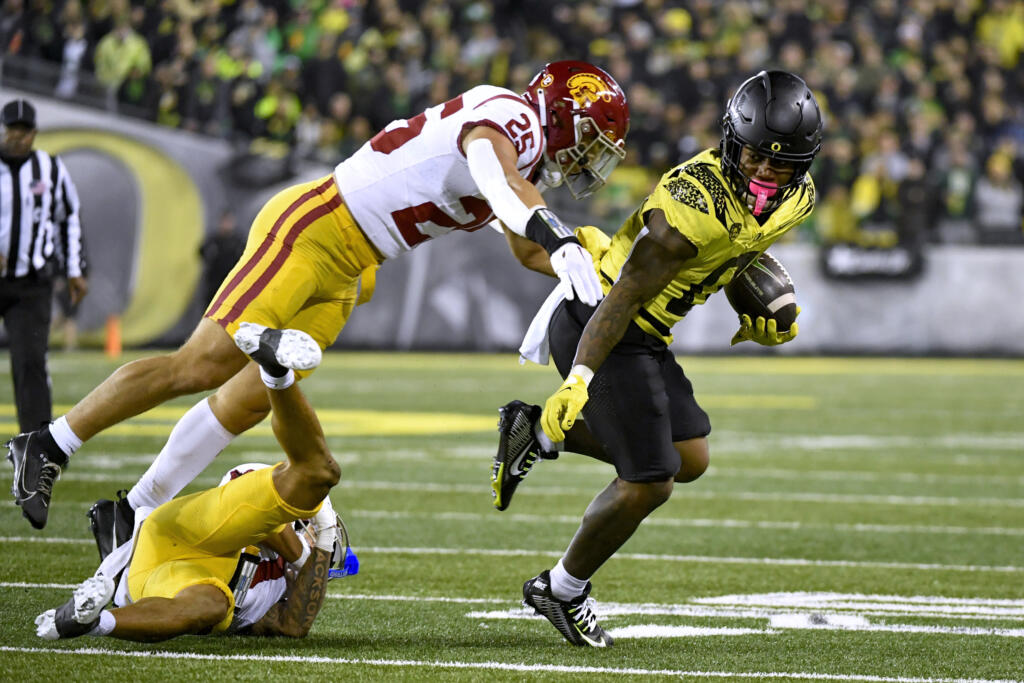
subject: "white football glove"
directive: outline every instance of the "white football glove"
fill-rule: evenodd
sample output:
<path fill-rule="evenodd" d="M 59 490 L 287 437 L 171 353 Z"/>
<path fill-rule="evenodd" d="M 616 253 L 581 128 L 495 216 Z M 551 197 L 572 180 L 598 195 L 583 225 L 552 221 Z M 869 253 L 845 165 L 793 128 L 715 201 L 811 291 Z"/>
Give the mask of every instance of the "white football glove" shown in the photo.
<path fill-rule="evenodd" d="M 590 306 L 596 305 L 603 296 L 603 291 L 590 254 L 578 243 L 568 242 L 550 255 L 550 260 L 553 270 L 560 280 L 566 300 L 570 300 L 578 296 L 580 301 Z"/>

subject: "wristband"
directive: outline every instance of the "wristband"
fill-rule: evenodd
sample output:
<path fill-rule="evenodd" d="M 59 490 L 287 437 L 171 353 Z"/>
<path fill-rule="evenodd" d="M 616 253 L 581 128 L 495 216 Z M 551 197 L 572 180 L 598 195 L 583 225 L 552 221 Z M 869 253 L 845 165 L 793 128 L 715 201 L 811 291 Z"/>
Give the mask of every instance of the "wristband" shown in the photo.
<path fill-rule="evenodd" d="M 567 243 L 574 243 L 579 244 L 579 240 L 574 236 L 573 231 L 566 226 L 553 212 L 546 208 L 538 208 L 531 216 L 526 225 L 525 236 L 543 247 L 548 253 L 552 254 Z"/>
<path fill-rule="evenodd" d="M 583 382 L 586 387 L 589 387 L 594 375 L 594 371 L 587 366 L 582 364 L 577 364 L 572 367 L 569 374 L 570 376 L 577 375 Z"/>

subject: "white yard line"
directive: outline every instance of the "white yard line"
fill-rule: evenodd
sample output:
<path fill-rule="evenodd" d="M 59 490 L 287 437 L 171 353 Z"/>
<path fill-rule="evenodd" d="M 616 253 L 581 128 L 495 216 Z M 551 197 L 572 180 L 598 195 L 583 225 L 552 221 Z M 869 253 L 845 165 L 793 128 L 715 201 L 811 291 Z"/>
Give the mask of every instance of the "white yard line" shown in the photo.
<path fill-rule="evenodd" d="M 705 479 L 713 477 L 734 478 L 766 478 L 799 481 L 837 481 L 894 482 L 914 484 L 991 483 L 1006 486 L 1024 486 L 1024 475 L 1013 476 L 1004 474 L 964 474 L 850 470 L 740 467 L 719 467 L 712 465 L 705 474 Z M 335 458 L 348 464 L 382 462 L 414 462 L 446 460 L 486 463 L 491 456 L 490 449 L 463 446 L 422 449 L 352 450 L 333 450 Z M 90 473 L 102 473 L 119 470 L 127 465 L 148 465 L 156 458 L 155 454 L 111 454 L 99 453 L 80 456 L 75 462 L 76 471 Z M 281 452 L 275 448 L 232 451 L 219 457 L 238 463 L 257 461 L 271 463 L 281 459 Z M 564 467 L 567 471 L 607 474 L 612 471 L 609 465 L 590 460 L 572 458 Z M 1024 435 L 1021 440 L 1024 451 Z"/>
<path fill-rule="evenodd" d="M 662 527 L 734 528 L 766 529 L 795 531 L 816 529 L 849 532 L 884 533 L 924 533 L 931 534 L 1024 536 L 1024 528 L 908 525 L 854 524 L 824 524 L 797 522 L 724 519 L 678 518 L 653 516 L 643 520 L 643 526 Z M 403 519 L 407 518 L 480 522 L 506 521 L 516 523 L 538 523 L 542 524 L 563 523 L 575 525 L 580 524 L 580 517 L 568 515 L 555 516 L 512 513 L 495 514 L 489 513 L 444 512 L 434 513 L 359 509 L 355 508 L 346 511 L 345 516 L 385 519 Z"/>
<path fill-rule="evenodd" d="M 780 566 L 874 568 L 921 571 L 988 572 L 1007 573 L 1024 572 L 1024 566 L 953 565 L 949 564 L 837 560 L 824 560 L 801 558 L 730 557 L 690 555 L 668 555 L 644 553 L 617 553 L 615 557 L 620 560 L 655 561 L 678 563 L 767 565 Z M 356 548 L 360 552 L 387 554 L 514 557 L 561 557 L 565 551 L 558 550 L 462 548 L 365 546 Z M 93 544 L 89 540 L 48 537 L 0 537 L 0 542 L 44 543 L 74 543 Z"/>
<path fill-rule="evenodd" d="M 1023 683 L 1018 680 L 1003 679 L 999 680 L 970 678 L 894 677 L 853 674 L 839 674 L 791 672 L 741 672 L 601 667 L 597 666 L 577 666 L 496 662 L 476 662 L 452 660 L 434 660 L 373 659 L 288 655 L 254 655 L 209 654 L 194 652 L 154 651 L 127 651 L 96 648 L 58 649 L 0 646 L 0 652 L 73 656 L 107 656 L 146 659 L 229 661 L 275 663 L 337 664 L 408 668 L 429 668 L 475 670 L 494 670 L 524 672 L 543 672 L 573 674 L 595 674 L 708 678 L 791 679 L 831 681 L 862 681 L 866 683 Z"/>
<path fill-rule="evenodd" d="M 614 639 L 652 638 L 690 638 L 706 636 L 751 635 L 773 635 L 785 630 L 817 630 L 896 633 L 919 633 L 941 635 L 983 636 L 987 637 L 1024 638 L 1024 629 L 999 629 L 964 627 L 927 626 L 903 624 L 862 624 L 818 623 L 826 618 L 819 615 L 800 614 L 796 615 L 776 615 L 771 618 L 769 629 L 734 629 L 723 627 L 700 627 L 681 625 L 642 624 L 610 629 L 609 633 Z"/>
<path fill-rule="evenodd" d="M 599 612 L 602 616 L 657 615 L 710 617 L 755 618 L 790 612 L 825 612 L 839 614 L 845 611 L 874 616 L 904 616 L 966 620 L 1024 620 L 1024 600 L 977 598 L 950 598 L 939 596 L 908 596 L 786 592 L 780 593 L 695 597 L 684 603 L 636 603 L 600 602 Z M 464 605 L 518 605 L 520 601 L 510 598 L 492 598 L 346 593 L 329 593 L 327 597 L 339 600 L 389 602 L 438 603 Z M 516 606 L 510 609 L 471 613 L 466 616 L 508 619 L 532 617 L 534 611 Z M 0 582 L 0 588 L 45 589 L 74 589 L 78 584 L 15 582 Z"/>
<path fill-rule="evenodd" d="M 1004 497 L 978 497 L 920 496 L 791 492 L 715 491 L 686 488 L 676 495 L 687 499 L 710 500 L 733 500 L 767 502 L 849 504 L 864 505 L 925 506 L 946 507 L 981 506 L 1024 508 L 1024 498 Z M 411 491 L 429 493 L 450 494 L 455 493 L 483 495 L 486 489 L 483 484 L 458 484 L 369 480 L 343 480 L 337 487 L 344 490 L 362 490 Z M 563 496 L 568 495 L 593 496 L 598 489 L 589 487 L 529 486 L 517 491 L 517 496 Z M 63 473 L 62 478 L 68 481 L 107 482 L 126 483 L 126 477 L 115 473 L 95 472 L 73 472 Z M 201 477 L 194 481 L 201 483 L 217 479 L 209 477 Z"/>

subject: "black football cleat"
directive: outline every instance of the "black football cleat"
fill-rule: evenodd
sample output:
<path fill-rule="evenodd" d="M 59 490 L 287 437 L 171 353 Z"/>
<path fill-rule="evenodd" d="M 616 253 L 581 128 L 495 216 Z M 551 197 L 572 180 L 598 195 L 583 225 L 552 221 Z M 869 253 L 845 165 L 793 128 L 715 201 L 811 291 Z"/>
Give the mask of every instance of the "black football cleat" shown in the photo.
<path fill-rule="evenodd" d="M 7 443 L 8 452 L 7 459 L 14 465 L 14 476 L 11 490 L 17 505 L 21 507 L 23 516 L 38 530 L 46 526 L 53 484 L 69 461 L 66 455 L 62 460 L 47 453 L 40 444 L 39 431 L 20 434 Z"/>
<path fill-rule="evenodd" d="M 538 459 L 554 459 L 558 457 L 558 452 L 543 452 L 533 430 L 541 415 L 541 407 L 514 400 L 499 409 L 499 446 L 493 462 L 491 478 L 493 505 L 499 512 L 507 509 L 518 485 L 523 481 Z"/>
<path fill-rule="evenodd" d="M 558 600 L 550 591 L 550 572 L 545 570 L 538 576 L 525 582 L 523 588 L 523 605 L 534 609 L 536 613 L 547 618 L 571 645 L 583 647 L 611 647 L 614 639 L 598 625 L 592 599 L 588 598 L 592 585 L 588 582 L 582 594 L 570 601 Z"/>
<path fill-rule="evenodd" d="M 243 322 L 234 336 L 235 345 L 250 357 L 268 373 L 275 377 L 284 377 L 288 369 L 297 370 L 310 370 L 317 367 L 322 359 L 322 352 L 319 346 L 311 336 L 300 330 L 269 328 L 259 324 Z"/>
<path fill-rule="evenodd" d="M 51 609 L 39 615 L 35 620 L 37 636 L 49 640 L 73 638 L 87 634 L 98 624 L 101 613 L 114 596 L 115 586 L 111 579 L 102 575 L 95 575 L 86 580 L 76 588 L 73 595 L 66 603 L 55 609 Z"/>
<path fill-rule="evenodd" d="M 90 529 L 96 541 L 101 562 L 115 549 L 124 543 L 131 539 L 134 529 L 135 512 L 129 503 L 126 496 L 126 490 L 118 490 L 117 495 L 117 500 L 102 499 L 93 504 L 87 513 L 90 523 Z"/>

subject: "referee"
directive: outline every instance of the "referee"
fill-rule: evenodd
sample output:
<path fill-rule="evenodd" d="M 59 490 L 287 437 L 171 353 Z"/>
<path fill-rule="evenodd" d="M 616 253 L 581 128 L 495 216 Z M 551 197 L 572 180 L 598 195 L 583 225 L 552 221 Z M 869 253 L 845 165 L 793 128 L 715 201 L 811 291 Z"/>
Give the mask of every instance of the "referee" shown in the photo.
<path fill-rule="evenodd" d="M 21 431 L 31 431 L 52 420 L 52 400 L 46 361 L 55 275 L 66 276 L 72 305 L 80 301 L 87 291 L 83 243 L 79 218 L 79 201 L 75 187 L 62 161 L 42 151 L 32 149 L 36 134 L 35 108 L 23 98 L 7 102 L 0 113 L 0 313 L 7 331 L 16 406 Z"/>

